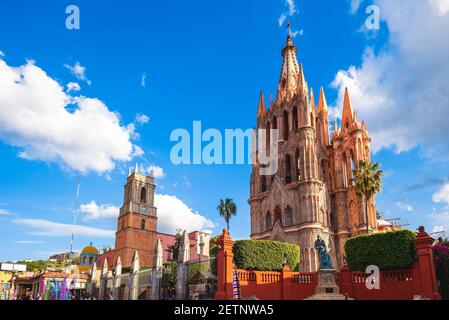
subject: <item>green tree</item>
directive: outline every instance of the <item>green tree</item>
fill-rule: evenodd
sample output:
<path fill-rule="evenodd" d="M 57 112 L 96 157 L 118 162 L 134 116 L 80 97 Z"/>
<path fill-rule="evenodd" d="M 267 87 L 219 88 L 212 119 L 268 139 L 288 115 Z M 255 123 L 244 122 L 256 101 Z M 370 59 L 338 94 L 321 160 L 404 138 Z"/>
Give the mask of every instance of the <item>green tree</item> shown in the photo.
<path fill-rule="evenodd" d="M 27 271 L 32 272 L 39 272 L 44 271 L 49 267 L 49 263 L 48 261 L 38 260 L 36 261 L 18 261 L 17 264 L 25 264 L 27 268 Z"/>
<path fill-rule="evenodd" d="M 236 205 L 231 198 L 226 198 L 225 200 L 221 199 L 219 204 L 217 207 L 218 212 L 219 210 L 219 215 L 225 219 L 227 226 L 228 232 L 229 230 L 229 222 L 232 216 L 235 216 L 237 213 L 237 207 Z"/>
<path fill-rule="evenodd" d="M 368 209 L 368 205 L 375 195 L 381 191 L 381 179 L 384 173 L 380 168 L 380 163 L 374 163 L 361 160 L 358 167 L 353 170 L 353 179 L 357 196 L 365 200 L 365 211 L 366 229 L 367 235 L 369 232 Z"/>

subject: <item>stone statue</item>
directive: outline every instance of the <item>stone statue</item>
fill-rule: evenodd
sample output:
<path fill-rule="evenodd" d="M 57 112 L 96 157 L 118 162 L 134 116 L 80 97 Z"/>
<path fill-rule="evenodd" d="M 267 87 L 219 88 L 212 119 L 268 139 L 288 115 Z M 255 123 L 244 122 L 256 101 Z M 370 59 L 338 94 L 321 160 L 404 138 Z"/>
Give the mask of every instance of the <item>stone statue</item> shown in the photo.
<path fill-rule="evenodd" d="M 319 269 L 322 270 L 326 270 L 333 269 L 332 262 L 331 258 L 328 251 L 327 250 L 325 241 L 318 235 L 317 239 L 315 242 L 314 248 L 317 250 L 319 258 L 320 265 Z"/>

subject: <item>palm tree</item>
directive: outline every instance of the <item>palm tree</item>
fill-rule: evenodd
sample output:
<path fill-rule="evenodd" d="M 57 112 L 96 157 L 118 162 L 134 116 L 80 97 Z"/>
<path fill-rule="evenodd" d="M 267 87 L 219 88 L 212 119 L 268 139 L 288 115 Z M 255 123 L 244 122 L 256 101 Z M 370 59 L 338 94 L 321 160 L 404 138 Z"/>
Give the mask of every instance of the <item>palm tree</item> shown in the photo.
<path fill-rule="evenodd" d="M 229 230 L 229 222 L 232 216 L 235 216 L 237 212 L 237 207 L 232 198 L 226 198 L 226 200 L 221 199 L 219 204 L 217 207 L 218 212 L 219 210 L 219 215 L 225 219 L 227 226 L 228 232 Z"/>
<path fill-rule="evenodd" d="M 359 163 L 359 167 L 353 170 L 353 179 L 357 196 L 365 199 L 365 210 L 366 230 L 367 234 L 369 233 L 368 210 L 368 204 L 370 200 L 372 200 L 375 195 L 381 191 L 381 179 L 384 173 L 380 168 L 380 163 L 374 163 L 361 160 Z"/>

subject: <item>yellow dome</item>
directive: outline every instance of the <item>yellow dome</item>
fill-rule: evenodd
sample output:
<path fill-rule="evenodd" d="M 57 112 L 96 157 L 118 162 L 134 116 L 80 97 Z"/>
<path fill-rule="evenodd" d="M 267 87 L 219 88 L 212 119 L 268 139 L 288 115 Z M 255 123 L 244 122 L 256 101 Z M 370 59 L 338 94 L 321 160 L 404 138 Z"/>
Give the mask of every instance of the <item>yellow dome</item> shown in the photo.
<path fill-rule="evenodd" d="M 95 247 L 91 246 L 88 246 L 86 247 L 82 250 L 81 255 L 86 254 L 94 254 L 98 255 L 99 253 L 99 252 Z"/>

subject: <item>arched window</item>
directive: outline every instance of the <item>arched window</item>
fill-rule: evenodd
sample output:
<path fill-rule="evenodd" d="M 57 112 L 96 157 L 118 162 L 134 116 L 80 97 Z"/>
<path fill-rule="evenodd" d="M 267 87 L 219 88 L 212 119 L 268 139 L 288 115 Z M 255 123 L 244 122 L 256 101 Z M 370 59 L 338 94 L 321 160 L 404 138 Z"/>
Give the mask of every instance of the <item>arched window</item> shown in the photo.
<path fill-rule="evenodd" d="M 275 209 L 274 218 L 274 222 L 278 221 L 279 220 L 282 224 L 282 209 L 278 206 L 276 206 Z"/>
<path fill-rule="evenodd" d="M 285 211 L 285 225 L 288 226 L 293 224 L 293 212 L 290 206 L 287 206 L 286 210 Z"/>
<path fill-rule="evenodd" d="M 277 119 L 275 116 L 272 121 L 272 130 L 277 130 L 278 128 L 277 123 Z"/>
<path fill-rule="evenodd" d="M 296 106 L 293 109 L 292 113 L 293 117 L 292 116 L 293 124 L 293 129 L 295 132 L 298 128 L 298 110 Z"/>
<path fill-rule="evenodd" d="M 301 175 L 300 172 L 300 165 L 299 152 L 299 148 L 297 148 L 295 153 L 294 162 L 296 174 L 296 179 L 299 180 L 300 180 Z"/>
<path fill-rule="evenodd" d="M 285 170 L 285 183 L 288 184 L 292 182 L 291 157 L 288 153 L 285 158 L 285 162 L 284 166 Z"/>
<path fill-rule="evenodd" d="M 284 111 L 283 116 L 283 139 L 284 141 L 288 140 L 289 132 L 290 132 L 289 127 L 289 116 L 287 111 Z"/>
<path fill-rule="evenodd" d="M 140 201 L 142 203 L 147 203 L 147 190 L 144 186 L 141 190 Z"/>
<path fill-rule="evenodd" d="M 266 229 L 268 229 L 272 227 L 272 216 L 270 211 L 268 211 L 266 215 Z"/>
<path fill-rule="evenodd" d="M 141 222 L 141 230 L 145 230 L 145 219 L 142 219 Z"/>

